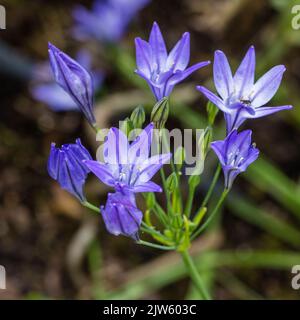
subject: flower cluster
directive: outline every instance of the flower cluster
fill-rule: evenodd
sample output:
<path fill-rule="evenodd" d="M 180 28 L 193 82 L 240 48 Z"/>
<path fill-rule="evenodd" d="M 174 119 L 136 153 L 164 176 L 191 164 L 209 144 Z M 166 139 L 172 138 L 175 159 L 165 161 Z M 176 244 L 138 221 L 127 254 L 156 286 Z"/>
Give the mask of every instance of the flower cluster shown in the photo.
<path fill-rule="evenodd" d="M 136 108 L 131 117 L 126 119 L 126 131 L 114 127 L 110 129 L 103 144 L 103 161 L 94 160 L 78 139 L 75 144 L 64 145 L 59 149 L 52 143 L 48 165 L 48 171 L 51 177 L 59 182 L 61 186 L 79 199 L 84 205 L 101 213 L 107 230 L 114 235 L 125 235 L 139 241 L 139 231 L 142 221 L 143 215 L 136 202 L 136 193 L 145 193 L 148 214 L 152 210 L 157 214 L 157 218 L 167 227 L 164 233 L 153 230 L 149 216 L 146 230 L 157 240 L 170 248 L 174 245 L 178 251 L 187 249 L 190 240 L 203 229 L 197 229 L 206 210 L 202 205 L 191 220 L 190 216 L 193 197 L 189 199 L 184 209 L 179 184 L 181 172 L 172 162 L 172 153 L 150 155 L 154 128 L 162 129 L 167 121 L 169 110 L 169 97 L 175 85 L 182 81 L 199 68 L 208 65 L 209 61 L 201 62 L 187 68 L 190 56 L 190 33 L 185 33 L 168 55 L 165 43 L 158 24 L 154 22 L 148 42 L 139 38 L 135 38 L 137 68 L 136 73 L 147 81 L 157 101 L 152 111 L 150 123 L 136 135 L 133 141 L 129 142 L 130 128 L 136 129 L 142 127 L 145 120 L 145 114 L 141 107 Z M 259 151 L 251 141 L 252 131 L 248 130 L 237 132 L 245 120 L 260 117 L 291 108 L 290 105 L 274 107 L 265 106 L 277 91 L 285 70 L 285 66 L 276 66 L 254 83 L 255 61 L 255 49 L 251 46 L 233 77 L 227 58 L 222 51 L 216 51 L 213 68 L 214 83 L 220 97 L 202 86 L 197 87 L 212 103 L 224 113 L 227 130 L 227 134 L 224 140 L 211 142 L 211 147 L 219 159 L 225 178 L 225 194 L 231 188 L 235 178 L 257 159 Z M 49 43 L 49 53 L 52 70 L 57 83 L 75 103 L 95 130 L 99 131 L 93 111 L 93 100 L 94 96 L 92 76 L 84 66 L 61 51 L 53 45 Z M 83 189 L 87 176 L 91 171 L 99 180 L 113 190 L 107 197 L 106 203 L 98 208 L 89 203 L 86 199 Z M 151 180 L 160 169 L 167 205 L 167 214 L 156 201 L 153 193 L 162 191 L 162 187 Z M 129 1 L 123 13 L 128 22 L 129 13 L 141 8 L 147 1 Z M 117 4 L 126 3 L 121 0 L 110 0 L 106 6 L 97 2 L 93 10 L 97 15 Z M 81 26 L 80 35 L 85 34 L 95 26 L 95 17 L 90 16 L 85 21 L 91 25 Z M 193 196 L 200 179 L 194 177 L 189 180 L 189 193 Z M 167 179 L 162 168 L 169 160 L 173 171 Z M 77 13 L 77 19 L 88 16 L 88 13 L 81 8 Z M 117 28 L 112 38 L 120 36 L 121 28 Z M 101 37 L 108 37 L 99 28 Z M 108 27 L 102 22 L 108 30 L 113 29 Z"/>

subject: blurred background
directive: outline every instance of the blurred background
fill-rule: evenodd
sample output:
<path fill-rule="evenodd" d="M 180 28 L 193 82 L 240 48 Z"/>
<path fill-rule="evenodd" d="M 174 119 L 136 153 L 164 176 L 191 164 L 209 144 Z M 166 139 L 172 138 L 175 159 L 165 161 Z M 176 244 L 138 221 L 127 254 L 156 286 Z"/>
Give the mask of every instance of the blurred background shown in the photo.
<path fill-rule="evenodd" d="M 191 249 L 204 279 L 216 299 L 300 299 L 300 292 L 291 287 L 293 265 L 300 265 L 300 108 L 300 31 L 292 28 L 292 8 L 298 1 L 274 0 L 159 0 L 145 1 L 119 0 L 123 10 L 114 10 L 106 4 L 96 5 L 91 1 L 41 1 L 2 0 L 6 12 L 6 30 L 0 30 L 0 95 L 1 99 L 0 122 L 0 262 L 7 270 L 7 290 L 0 290 L 0 298 L 5 299 L 198 299 L 197 293 L 186 276 L 184 268 L 177 253 L 166 253 L 137 245 L 130 239 L 112 236 L 106 232 L 102 219 L 82 207 L 76 199 L 63 190 L 47 174 L 46 165 L 51 141 L 70 144 L 79 136 L 93 155 L 97 146 L 92 132 L 72 103 L 54 83 L 48 65 L 47 41 L 51 42 L 86 65 L 94 74 L 97 85 L 96 117 L 101 128 L 115 125 L 141 102 L 148 111 L 155 102 L 145 83 L 134 74 L 135 65 L 134 39 L 137 35 L 147 40 L 153 21 L 158 21 L 170 49 L 185 31 L 191 32 L 191 63 L 211 59 L 216 49 L 224 50 L 234 68 L 238 65 L 249 46 L 253 43 L 257 52 L 257 77 L 274 65 L 285 64 L 287 68 L 282 84 L 271 105 L 292 104 L 295 109 L 254 121 L 248 121 L 244 127 L 254 130 L 254 139 L 261 152 L 261 157 L 236 182 L 219 219 L 210 230 L 194 242 Z M 194 89 L 196 84 L 203 84 L 213 89 L 211 65 L 200 70 L 177 88 L 172 96 L 171 116 L 168 123 L 169 128 L 204 128 L 206 99 Z M 91 175 L 86 186 L 86 193 L 93 203 L 100 205 L 105 201 L 107 189 Z M 209 154 L 197 199 L 201 199 L 213 173 L 216 161 L 214 155 Z M 224 136 L 224 120 L 219 114 L 216 123 Z M 182 188 L 184 197 L 187 188 Z"/>

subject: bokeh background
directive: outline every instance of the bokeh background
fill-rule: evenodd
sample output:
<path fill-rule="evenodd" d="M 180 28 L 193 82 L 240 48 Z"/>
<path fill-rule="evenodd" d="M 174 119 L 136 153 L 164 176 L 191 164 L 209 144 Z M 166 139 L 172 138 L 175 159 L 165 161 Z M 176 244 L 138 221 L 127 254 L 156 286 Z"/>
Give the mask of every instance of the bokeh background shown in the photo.
<path fill-rule="evenodd" d="M 300 292 L 291 288 L 292 266 L 300 263 L 300 187 L 299 183 L 300 165 L 300 30 L 293 30 L 291 9 L 298 1 L 274 0 L 153 0 L 132 18 L 122 38 L 112 44 L 96 39 L 80 41 L 72 37 L 71 30 L 74 23 L 71 12 L 76 3 L 91 8 L 92 1 L 38 1 L 7 0 L 2 2 L 6 9 L 8 29 L 0 31 L 0 162 L 0 264 L 5 266 L 7 274 L 7 290 L 0 290 L 0 299 L 102 299 L 107 298 L 136 299 L 145 298 L 170 299 L 199 298 L 186 275 L 179 257 L 174 253 L 166 253 L 137 245 L 130 239 L 112 236 L 106 232 L 101 218 L 81 207 L 77 200 L 61 189 L 47 174 L 46 166 L 50 142 L 69 143 L 79 137 L 93 154 L 97 145 L 90 129 L 79 112 L 73 111 L 54 112 L 47 104 L 37 100 L 32 93 L 36 86 L 44 81 L 39 73 L 41 63 L 47 62 L 47 40 L 74 57 L 80 49 L 88 50 L 92 59 L 92 69 L 101 71 L 103 78 L 97 94 L 96 114 L 100 126 L 107 127 L 125 118 L 140 102 L 149 110 L 154 103 L 153 98 L 143 82 L 134 75 L 134 37 L 147 38 L 154 20 L 159 23 L 169 48 L 173 46 L 182 33 L 188 30 L 191 34 L 191 63 L 213 58 L 214 49 L 225 51 L 233 67 L 237 66 L 250 44 L 255 45 L 257 53 L 257 76 L 277 64 L 285 64 L 287 68 L 280 90 L 272 101 L 272 105 L 293 104 L 293 110 L 246 123 L 245 127 L 254 130 L 254 139 L 262 154 L 260 159 L 250 167 L 248 172 L 238 179 L 219 219 L 209 231 L 195 241 L 191 249 L 204 279 L 216 299 L 299 299 Z M 205 99 L 195 89 L 196 84 L 204 84 L 212 89 L 212 66 L 200 70 L 175 90 L 168 127 L 203 128 L 205 121 Z M 98 205 L 105 201 L 107 189 L 91 176 L 85 190 L 92 202 Z M 197 197 L 200 201 L 209 182 L 216 162 L 213 154 L 208 157 Z M 219 115 L 217 121 L 219 129 L 223 128 L 223 117 Z M 181 190 L 185 198 L 187 187 Z"/>

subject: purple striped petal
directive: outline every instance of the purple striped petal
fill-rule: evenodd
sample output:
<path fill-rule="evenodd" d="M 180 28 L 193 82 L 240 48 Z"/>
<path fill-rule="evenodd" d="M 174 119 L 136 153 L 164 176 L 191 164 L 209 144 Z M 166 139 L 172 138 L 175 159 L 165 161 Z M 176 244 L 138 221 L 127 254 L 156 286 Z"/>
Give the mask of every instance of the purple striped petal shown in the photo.
<path fill-rule="evenodd" d="M 152 48 L 154 56 L 154 58 L 156 61 L 159 70 L 161 70 L 164 68 L 167 58 L 167 52 L 165 43 L 162 34 L 158 25 L 155 21 L 153 24 L 149 39 L 149 43 Z"/>
<path fill-rule="evenodd" d="M 203 93 L 206 97 L 208 99 L 214 104 L 222 111 L 226 113 L 231 111 L 230 109 L 226 107 L 223 101 L 217 96 L 209 90 L 202 86 L 196 86 L 197 90 Z"/>

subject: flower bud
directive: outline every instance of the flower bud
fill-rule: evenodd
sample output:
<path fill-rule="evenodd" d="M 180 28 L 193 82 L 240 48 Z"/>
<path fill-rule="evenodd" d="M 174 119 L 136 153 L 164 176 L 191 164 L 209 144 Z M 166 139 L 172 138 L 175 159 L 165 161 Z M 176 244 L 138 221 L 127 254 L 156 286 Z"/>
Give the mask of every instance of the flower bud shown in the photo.
<path fill-rule="evenodd" d="M 159 129 L 165 128 L 164 127 L 169 115 L 169 99 L 166 97 L 162 99 L 155 104 L 151 113 L 151 122 L 153 122 L 154 123 L 156 128 Z"/>
<path fill-rule="evenodd" d="M 185 153 L 185 149 L 181 146 L 179 147 L 178 147 L 175 153 L 174 158 L 174 162 L 178 170 L 180 170 L 181 169 L 185 159 L 186 154 Z"/>
<path fill-rule="evenodd" d="M 141 106 L 136 107 L 131 114 L 130 119 L 132 122 L 135 129 L 139 129 L 142 128 L 143 124 L 145 121 L 145 112 L 143 106 L 139 105 Z"/>
<path fill-rule="evenodd" d="M 77 62 L 50 43 L 49 44 L 49 55 L 51 67 L 56 81 L 70 96 L 78 106 L 85 116 L 91 125 L 95 127 L 96 121 L 93 112 L 93 95 L 94 95 L 92 78 L 88 71 L 84 68 Z"/>
<path fill-rule="evenodd" d="M 206 106 L 206 108 L 208 116 L 208 123 L 211 127 L 214 124 L 215 118 L 217 115 L 219 110 L 213 103 L 209 101 Z"/>
<path fill-rule="evenodd" d="M 178 181 L 177 176 L 175 172 L 174 172 L 167 178 L 166 183 L 166 185 L 169 192 L 172 193 L 175 191 L 178 186 Z"/>
<path fill-rule="evenodd" d="M 127 117 L 124 121 L 121 121 L 121 125 L 120 128 L 127 137 L 129 137 L 130 133 L 134 128 L 132 121 Z"/>

